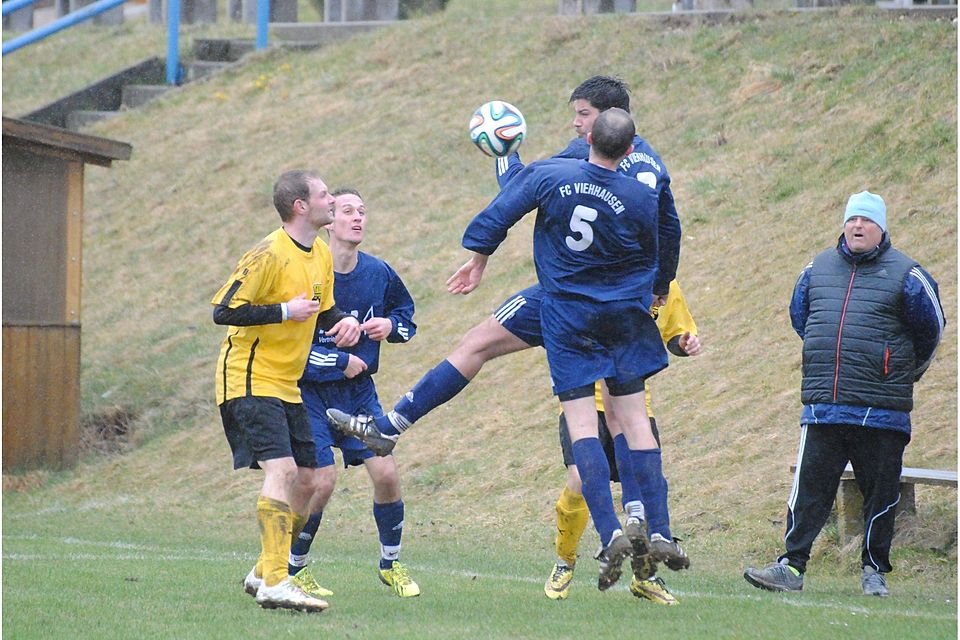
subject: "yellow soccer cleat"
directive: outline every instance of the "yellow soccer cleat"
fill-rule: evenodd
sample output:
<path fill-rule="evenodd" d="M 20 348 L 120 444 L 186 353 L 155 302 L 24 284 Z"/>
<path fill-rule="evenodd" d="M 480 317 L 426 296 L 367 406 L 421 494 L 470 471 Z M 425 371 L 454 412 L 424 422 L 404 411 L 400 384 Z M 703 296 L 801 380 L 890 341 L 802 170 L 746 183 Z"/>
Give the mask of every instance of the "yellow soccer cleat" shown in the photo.
<path fill-rule="evenodd" d="M 646 599 L 657 604 L 668 605 L 676 605 L 680 603 L 674 595 L 669 591 L 661 578 L 654 577 L 649 579 L 641 580 L 634 579 L 631 583 L 629 587 L 630 592 L 635 596 L 642 599 Z"/>
<path fill-rule="evenodd" d="M 544 586 L 544 592 L 547 597 L 552 600 L 559 600 L 566 599 L 569 595 L 572 584 L 572 580 L 574 572 L 574 568 L 558 561 L 555 565 L 549 577 Z"/>
<path fill-rule="evenodd" d="M 295 575 L 290 577 L 291 582 L 300 588 L 308 595 L 314 598 L 322 598 L 334 595 L 332 591 L 321 586 L 310 571 L 308 567 L 304 567 Z"/>
<path fill-rule="evenodd" d="M 394 562 L 392 568 L 388 569 L 379 569 L 379 579 L 386 585 L 391 587 L 400 598 L 420 596 L 420 588 L 410 577 L 405 566 L 398 562 Z"/>

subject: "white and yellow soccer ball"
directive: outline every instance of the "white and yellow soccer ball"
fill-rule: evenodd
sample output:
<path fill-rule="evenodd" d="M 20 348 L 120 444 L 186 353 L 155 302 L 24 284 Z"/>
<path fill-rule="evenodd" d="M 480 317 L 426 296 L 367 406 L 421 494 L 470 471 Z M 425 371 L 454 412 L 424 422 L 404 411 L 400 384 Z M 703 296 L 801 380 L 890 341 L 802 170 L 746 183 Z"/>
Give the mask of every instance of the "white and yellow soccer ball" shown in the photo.
<path fill-rule="evenodd" d="M 482 152 L 489 156 L 496 157 L 505 157 L 516 151 L 522 143 L 526 135 L 526 122 L 520 110 L 505 101 L 493 100 L 482 104 L 474 113 L 470 121 L 469 128 L 470 139 Z"/>

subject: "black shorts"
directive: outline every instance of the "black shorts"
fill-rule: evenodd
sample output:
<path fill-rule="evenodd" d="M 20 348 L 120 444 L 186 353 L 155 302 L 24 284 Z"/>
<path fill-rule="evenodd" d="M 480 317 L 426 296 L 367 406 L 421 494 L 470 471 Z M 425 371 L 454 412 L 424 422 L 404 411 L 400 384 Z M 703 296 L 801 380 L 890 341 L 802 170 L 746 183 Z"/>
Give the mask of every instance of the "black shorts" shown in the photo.
<path fill-rule="evenodd" d="M 219 406 L 225 434 L 233 454 L 234 468 L 261 468 L 257 462 L 287 457 L 293 457 L 298 467 L 313 468 L 317 466 L 315 445 L 304 405 L 299 403 L 290 403 L 271 397 L 246 396 L 225 401 Z"/>
<path fill-rule="evenodd" d="M 603 412 L 598 411 L 598 420 L 599 440 L 607 457 L 612 482 L 619 482 L 619 476 L 616 463 L 613 441 L 610 435 Z M 561 413 L 559 420 L 559 435 L 564 466 L 570 466 L 575 465 L 575 461 L 567 423 L 564 414 Z M 655 418 L 650 417 L 651 428 L 659 447 L 660 441 Z"/>

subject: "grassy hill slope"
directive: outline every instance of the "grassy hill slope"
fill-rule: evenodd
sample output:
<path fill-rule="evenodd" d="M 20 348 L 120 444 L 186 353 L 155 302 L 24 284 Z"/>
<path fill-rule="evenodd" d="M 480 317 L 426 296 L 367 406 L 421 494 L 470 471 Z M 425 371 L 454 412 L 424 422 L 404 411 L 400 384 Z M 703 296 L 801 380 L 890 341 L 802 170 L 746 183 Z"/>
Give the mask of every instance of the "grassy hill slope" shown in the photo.
<path fill-rule="evenodd" d="M 254 545 L 250 518 L 257 477 L 232 471 L 212 395 L 213 365 L 222 331 L 211 323 L 209 300 L 245 249 L 278 225 L 269 200 L 272 180 L 286 168 L 316 167 L 330 185 L 355 185 L 364 194 L 371 220 L 365 250 L 385 257 L 401 273 L 418 303 L 419 336 L 408 346 L 385 348 L 377 386 L 386 407 L 454 346 L 460 336 L 508 295 L 534 281 L 530 244 L 533 218 L 523 221 L 492 260 L 483 287 L 466 298 L 446 295 L 443 281 L 466 258 L 458 239 L 467 222 L 496 192 L 492 163 L 470 146 L 465 127 L 473 108 L 490 98 L 504 98 L 524 110 L 530 134 L 521 152 L 526 162 L 550 156 L 570 139 L 568 93 L 584 78 L 599 73 L 619 75 L 631 85 L 638 129 L 661 154 L 669 168 L 685 234 L 679 276 L 705 344 L 705 355 L 674 364 L 650 385 L 664 440 L 675 533 L 683 537 L 698 570 L 736 573 L 745 562 L 767 560 L 777 549 L 798 433 L 800 342 L 790 327 L 786 308 L 795 277 L 812 255 L 836 241 L 847 196 L 866 187 L 886 197 L 893 244 L 921 262 L 938 280 L 949 323 L 937 360 L 917 389 L 914 438 L 906 454 L 907 465 L 957 468 L 957 285 L 956 26 L 943 22 L 896 20 L 863 9 L 811 15 L 759 14 L 715 25 L 631 16 L 584 18 L 525 15 L 462 22 L 469 3 L 453 3 L 447 12 L 313 52 L 273 51 L 209 82 L 193 85 L 100 126 L 95 133 L 133 143 L 133 160 L 87 174 L 83 297 L 83 410 L 88 417 L 119 408 L 134 415 L 133 438 L 140 446 L 122 456 L 94 460 L 23 495 L 5 494 L 6 511 L 26 512 L 52 502 L 70 511 L 92 504 L 123 504 L 136 532 L 160 516 L 234 525 L 247 545 Z M 465 535 L 483 547 L 542 548 L 545 565 L 550 562 L 554 500 L 564 479 L 556 439 L 556 413 L 542 350 L 532 350 L 489 365 L 455 402 L 433 413 L 404 437 L 398 451 L 415 545 Z M 893 557 L 904 579 L 956 583 L 956 493 L 922 488 L 916 492 L 922 529 L 907 527 Z M 344 473 L 328 517 L 345 531 L 371 531 L 365 476 Z M 830 528 L 815 548 L 816 571 L 849 573 L 859 559 L 855 549 L 837 550 Z"/>

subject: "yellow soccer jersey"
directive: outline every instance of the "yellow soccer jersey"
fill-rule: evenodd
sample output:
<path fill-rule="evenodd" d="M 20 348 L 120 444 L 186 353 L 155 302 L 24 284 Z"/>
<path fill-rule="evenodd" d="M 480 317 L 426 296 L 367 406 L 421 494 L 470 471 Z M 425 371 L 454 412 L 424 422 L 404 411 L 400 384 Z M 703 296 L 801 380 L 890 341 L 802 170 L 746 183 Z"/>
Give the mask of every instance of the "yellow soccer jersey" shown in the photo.
<path fill-rule="evenodd" d="M 309 354 L 316 323 L 311 319 L 304 322 L 288 320 L 281 323 L 238 327 L 230 326 L 221 347 L 217 365 L 216 392 L 218 405 L 229 399 L 246 396 L 274 397 L 289 402 L 302 402 L 297 383 L 303 372 Z M 309 253 L 298 247 L 282 228 L 269 235 L 243 256 L 232 275 L 212 299 L 212 304 L 236 308 L 246 304 L 268 305 L 286 302 L 300 294 L 305 294 L 320 302 L 321 313 L 334 306 L 332 256 L 327 245 L 317 238 Z"/>
<path fill-rule="evenodd" d="M 665 305 L 653 309 L 653 315 L 656 320 L 661 336 L 665 344 L 675 337 L 689 331 L 693 335 L 697 335 L 697 328 L 677 281 L 673 280 L 670 285 L 668 296 Z M 595 389 L 595 400 L 598 411 L 604 411 L 600 383 L 598 382 Z M 651 401 L 651 394 L 648 386 L 645 393 L 645 400 L 648 416 L 654 417 Z"/>

